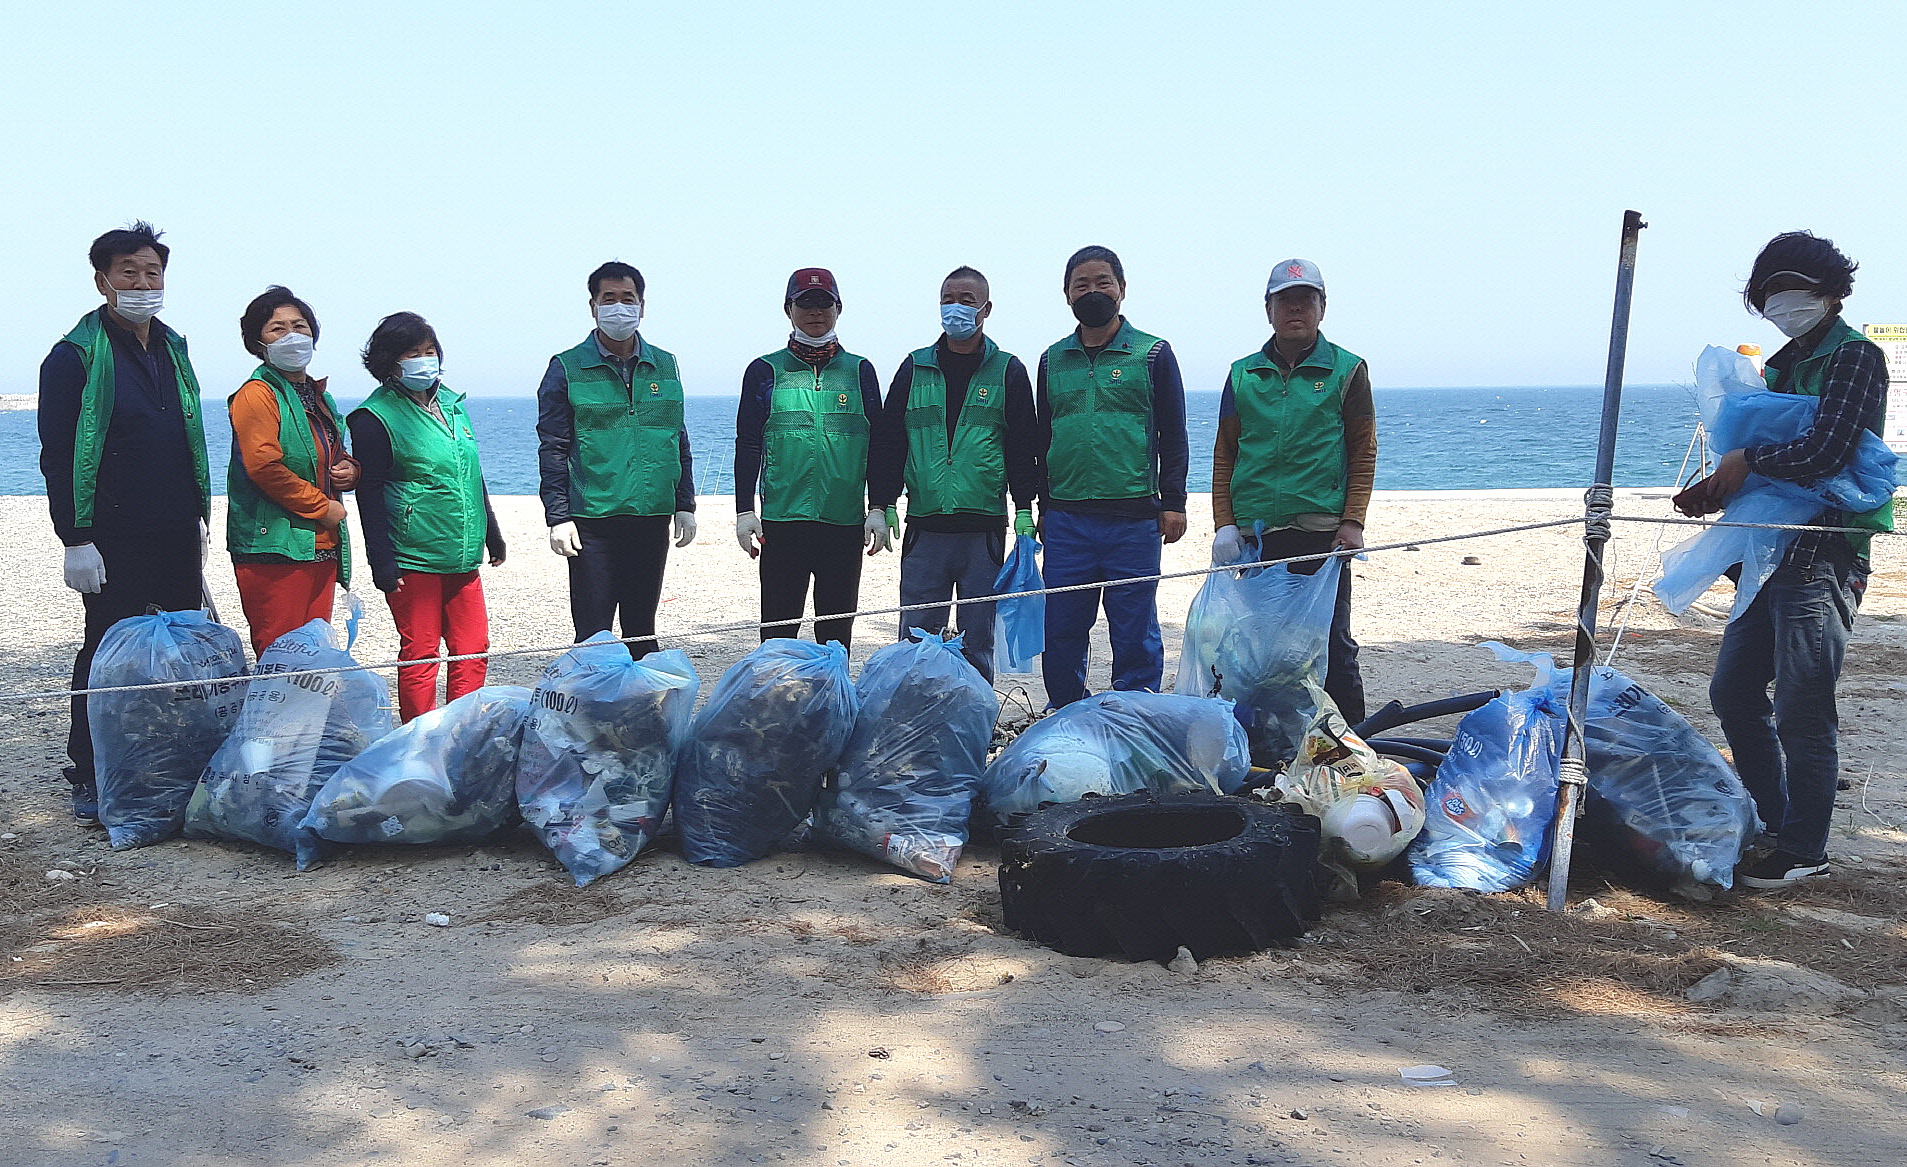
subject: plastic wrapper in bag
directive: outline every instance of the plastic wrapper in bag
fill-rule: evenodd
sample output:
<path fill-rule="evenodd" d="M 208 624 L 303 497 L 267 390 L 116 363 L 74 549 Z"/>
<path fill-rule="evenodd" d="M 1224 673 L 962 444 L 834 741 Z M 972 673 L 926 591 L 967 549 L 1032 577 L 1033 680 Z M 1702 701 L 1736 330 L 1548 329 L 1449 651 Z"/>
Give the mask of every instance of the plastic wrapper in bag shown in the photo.
<path fill-rule="evenodd" d="M 1320 689 L 1312 695 L 1316 711 L 1294 764 L 1275 783 L 1281 794 L 1321 820 L 1323 848 L 1320 861 L 1343 869 L 1355 888 L 1354 871 L 1378 869 L 1397 857 L 1424 828 L 1425 808 L 1422 787 L 1399 762 L 1382 757 L 1349 728 L 1331 700 Z"/>
<path fill-rule="evenodd" d="M 1697 382 L 1700 410 L 1713 449 L 1724 452 L 1749 446 L 1790 442 L 1810 430 L 1819 408 L 1819 398 L 1768 390 L 1748 357 L 1711 345 L 1697 359 Z M 1863 431 L 1852 460 L 1836 474 L 1805 484 L 1751 474 L 1722 512 L 1722 520 L 1739 523 L 1808 524 L 1829 508 L 1856 514 L 1876 509 L 1891 499 L 1896 483 L 1897 457 L 1879 436 Z M 1651 589 L 1673 613 L 1681 614 L 1733 565 L 1742 564 L 1731 619 L 1743 613 L 1784 557 L 1799 532 L 1710 526 L 1662 554 L 1662 573 Z"/>
<path fill-rule="evenodd" d="M 236 721 L 245 695 L 245 650 L 238 632 L 212 621 L 202 610 L 132 616 L 113 625 L 102 638 L 90 670 L 90 688 L 177 682 L 168 688 L 92 695 L 87 698 L 102 821 L 114 850 L 157 843 L 178 833 L 198 780 Z"/>
<path fill-rule="evenodd" d="M 1043 651 L 1045 620 L 1045 595 L 1034 595 L 997 601 L 994 606 L 995 634 L 995 668 L 997 673 L 1023 673 L 1031 671 L 1034 661 Z M 1036 539 L 1017 535 L 1014 546 L 995 579 L 994 592 L 998 594 L 1038 590 L 1044 587 L 1038 557 L 1042 547 Z"/>
<path fill-rule="evenodd" d="M 999 710 L 999 699 L 992 687 L 961 654 L 959 637 L 948 639 L 916 631 L 916 639 L 886 646 L 869 657 L 857 685 L 861 707 L 834 778 L 824 785 L 813 811 L 818 836 L 936 882 L 948 882 L 967 836 L 967 826 Z"/>
<path fill-rule="evenodd" d="M 486 686 L 421 715 L 379 739 L 331 775 L 300 825 L 338 843 L 427 845 L 478 842 L 519 821 L 515 787 L 520 736 L 529 711 L 531 690 L 520 686 Z"/>
<path fill-rule="evenodd" d="M 1225 698 L 1235 703 L 1235 713 L 1246 730 L 1253 763 L 1272 770 L 1287 765 L 1296 757 L 1305 732 L 1318 710 L 1313 693 L 1321 693 L 1329 631 L 1343 558 L 1327 560 L 1310 575 L 1296 573 L 1287 565 L 1208 574 L 1189 612 L 1175 691 L 1182 694 Z"/>
<path fill-rule="evenodd" d="M 996 757 L 983 776 L 981 794 L 990 821 L 1001 828 L 1045 805 L 1075 802 L 1091 794 L 1113 796 L 1151 790 L 1160 793 L 1204 789 L 1231 794 L 1245 785 L 1251 768 L 1246 737 L 1228 701 L 1168 694 L 1114 691 L 1082 699 L 1033 724 Z"/>
<path fill-rule="evenodd" d="M 633 660 L 626 647 L 605 630 L 566 652 L 547 667 L 535 690 L 518 757 L 516 791 L 520 812 L 581 887 L 628 864 L 654 838 L 669 803 L 680 749 L 700 682 L 686 653 L 671 649 Z"/>
<path fill-rule="evenodd" d="M 316 619 L 276 640 L 261 656 L 234 729 L 210 762 L 188 808 L 186 830 L 194 837 L 244 840 L 293 853 L 302 871 L 322 860 L 325 842 L 301 825 L 317 793 L 336 770 L 393 728 L 389 688 L 381 676 L 359 668 L 324 619 Z M 350 671 L 299 676 L 276 675 L 331 667 Z"/>
<path fill-rule="evenodd" d="M 849 676 L 846 650 L 839 644 L 776 638 L 764 642 L 727 671 L 695 719 L 685 748 L 674 806 L 684 856 L 693 863 L 721 867 L 737 866 L 769 855 L 811 813 L 826 775 L 837 767 L 859 712 L 859 695 Z"/>

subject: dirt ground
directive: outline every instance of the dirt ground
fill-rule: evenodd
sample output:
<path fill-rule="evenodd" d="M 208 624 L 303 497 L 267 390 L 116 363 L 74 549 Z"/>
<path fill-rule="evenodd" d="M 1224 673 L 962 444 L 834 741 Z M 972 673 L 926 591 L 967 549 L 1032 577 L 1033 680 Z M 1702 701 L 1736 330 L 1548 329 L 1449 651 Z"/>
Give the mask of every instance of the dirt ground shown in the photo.
<path fill-rule="evenodd" d="M 1884 545 L 1842 681 L 1843 770 L 1855 783 L 1835 812 L 1835 879 L 1794 894 L 1688 903 L 1627 882 L 1611 858 L 1583 853 L 1570 915 L 1549 916 L 1534 893 L 1482 897 L 1381 885 L 1291 948 L 1207 962 L 1195 971 L 1063 957 L 1002 929 L 992 848 L 969 847 L 951 886 L 933 886 L 855 857 L 795 850 L 738 870 L 695 869 L 665 850 L 580 892 L 527 835 L 472 849 L 351 850 L 305 875 L 285 855 L 192 840 L 118 853 L 71 822 L 59 775 L 65 708 L 12 704 L 0 732 L 0 1161 L 9 1164 L 781 1164 L 844 1167 L 866 1164 L 1902 1164 L 1907 1158 L 1907 740 L 1899 724 L 1907 647 L 1907 558 Z M 1525 684 L 1529 673 L 1474 646 L 1487 639 L 1567 653 L 1582 553 L 1565 528 L 1375 554 L 1356 568 L 1356 626 L 1372 704 Z M 1682 532 L 1619 524 L 1603 624 L 1628 623 L 1616 662 L 1718 739 L 1704 691 L 1721 623 L 1699 615 L 1677 623 L 1632 585 Z M 79 624 L 38 499 L 0 499 L 0 520 L 22 533 L 5 564 L 17 607 L 0 656 L 0 692 L 61 684 Z M 695 653 L 706 692 L 753 638 L 681 631 L 750 614 L 754 584 L 723 507 L 704 504 L 702 538 L 673 561 L 663 611 L 665 642 Z M 498 649 L 568 640 L 563 565 L 545 549 L 534 499 L 498 499 L 512 559 L 485 577 Z M 1561 495 L 1380 495 L 1370 536 L 1376 544 L 1570 516 L 1581 503 Z M 1808 968 L 1771 999 L 1689 1000 L 1688 989 L 1717 970 L 1771 959 Z M 395 646 L 387 612 L 373 593 L 359 659 L 389 660 Z M 1169 669 L 1196 580 L 1161 588 Z M 1198 499 L 1191 540 L 1168 550 L 1167 571 L 1202 565 L 1210 522 Z M 897 562 L 869 560 L 862 601 L 893 602 Z M 497 660 L 491 678 L 530 684 L 550 653 Z M 885 618 L 860 624 L 855 663 L 893 634 Z M 237 617 L 228 563 L 210 569 L 217 603 Z M 1452 1086 L 1413 1086 L 1400 1069 L 1443 1066 Z M 1036 678 L 1020 678 L 1007 708 L 1044 703 Z M 1625 497 L 1618 513 L 1667 514 L 1664 499 Z"/>

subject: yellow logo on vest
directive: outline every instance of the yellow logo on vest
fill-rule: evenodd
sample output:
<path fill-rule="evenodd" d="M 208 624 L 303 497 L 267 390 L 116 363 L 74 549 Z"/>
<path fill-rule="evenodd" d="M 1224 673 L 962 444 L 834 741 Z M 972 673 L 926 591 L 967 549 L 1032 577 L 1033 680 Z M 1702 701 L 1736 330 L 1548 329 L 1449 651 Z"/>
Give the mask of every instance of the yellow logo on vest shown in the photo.
<path fill-rule="evenodd" d="M 849 399 L 847 394 L 844 393 L 837 396 L 837 405 L 846 406 L 848 403 Z"/>
<path fill-rule="evenodd" d="M 651 397 L 656 397 L 660 396 L 661 390 L 660 384 L 653 382 L 649 384 L 649 392 Z"/>
<path fill-rule="evenodd" d="M 1110 371 L 1111 380 L 1119 380 L 1122 376 L 1123 370 L 1119 368 L 1115 368 Z"/>
<path fill-rule="evenodd" d="M 983 386 L 978 389 L 978 398 L 981 400 L 985 400 L 988 396 L 989 389 Z"/>
<path fill-rule="evenodd" d="M 1314 383 L 1314 390 L 1321 390 L 1325 388 L 1325 382 Z"/>

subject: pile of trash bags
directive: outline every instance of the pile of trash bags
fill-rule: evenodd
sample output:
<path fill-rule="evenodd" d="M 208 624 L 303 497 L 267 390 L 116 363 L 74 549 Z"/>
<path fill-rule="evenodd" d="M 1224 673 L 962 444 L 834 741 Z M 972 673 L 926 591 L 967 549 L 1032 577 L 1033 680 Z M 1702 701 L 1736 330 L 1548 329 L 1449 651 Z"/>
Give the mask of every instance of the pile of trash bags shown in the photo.
<path fill-rule="evenodd" d="M 523 726 L 515 790 L 522 815 L 581 887 L 628 864 L 656 836 L 671 799 L 678 758 L 700 681 L 687 655 L 681 649 L 651 653 L 637 661 L 609 632 L 600 632 L 558 657 L 544 672 L 532 696 L 530 716 Z"/>
<path fill-rule="evenodd" d="M 1711 345 L 1698 358 L 1696 370 L 1699 409 L 1712 448 L 1720 452 L 1794 440 L 1810 430 L 1819 406 L 1818 397 L 1769 391 L 1748 357 Z M 1874 510 L 1893 498 L 1898 457 L 1879 436 L 1863 431 L 1852 460 L 1838 473 L 1807 485 L 1751 474 L 1720 515 L 1731 523 L 1808 524 L 1828 508 L 1856 514 Z M 1662 554 L 1662 573 L 1651 588 L 1672 613 L 1681 614 L 1733 565 L 1742 564 L 1731 619 L 1741 614 L 1777 568 L 1799 531 L 1709 527 Z"/>
<path fill-rule="evenodd" d="M 479 843 L 520 821 L 516 790 L 520 737 L 530 709 L 531 690 L 520 686 L 486 686 L 421 715 L 384 736 L 338 768 L 317 795 L 301 826 L 334 843 L 435 845 Z"/>
<path fill-rule="evenodd" d="M 86 698 L 100 799 L 100 817 L 114 849 L 141 847 L 172 837 L 182 829 L 188 804 L 209 761 L 230 733 L 245 697 L 246 655 L 240 635 L 197 610 L 139 615 L 116 622 L 103 636 L 91 666 L 88 687 L 99 688 L 167 683 L 169 687 L 92 695 Z"/>
<path fill-rule="evenodd" d="M 1148 789 L 1158 793 L 1202 789 L 1234 794 L 1248 782 L 1251 765 L 1246 737 L 1229 701 L 1172 694 L 1116 691 L 1098 694 L 1070 704 L 1034 724 L 995 757 L 980 783 L 984 813 L 995 827 L 1005 827 L 1042 806 L 1073 802 L 1090 795 L 1121 795 Z"/>
<path fill-rule="evenodd" d="M 1293 765 L 1277 777 L 1274 785 L 1282 797 L 1320 819 L 1321 845 L 1320 862 L 1336 876 L 1342 899 L 1356 894 L 1358 871 L 1376 871 L 1397 858 L 1422 830 L 1426 820 L 1423 788 L 1401 763 L 1380 755 L 1348 726 L 1331 699 L 1313 684 L 1311 697 L 1314 713 Z"/>
<path fill-rule="evenodd" d="M 324 619 L 315 619 L 276 640 L 261 655 L 232 732 L 211 759 L 187 809 L 186 832 L 193 837 L 243 840 L 294 853 L 299 871 L 309 869 L 323 858 L 325 840 L 301 825 L 316 795 L 337 769 L 393 728 L 389 689 L 382 677 L 360 668 Z M 345 671 L 295 676 L 277 675 L 315 669 L 337 669 Z"/>
<path fill-rule="evenodd" d="M 861 700 L 849 674 L 846 650 L 840 644 L 776 638 L 764 642 L 726 672 L 691 725 L 678 772 L 674 811 L 684 857 L 693 863 L 720 867 L 737 866 L 767 856 L 810 815 L 827 775 L 837 767 L 856 721 Z"/>
<path fill-rule="evenodd" d="M 910 638 L 877 650 L 864 665 L 858 682 L 859 712 L 834 776 L 825 783 L 814 806 L 814 831 L 819 838 L 868 855 L 935 882 L 948 882 L 968 835 L 968 824 L 1000 706 L 997 693 L 961 653 L 961 641 L 914 629 Z"/>

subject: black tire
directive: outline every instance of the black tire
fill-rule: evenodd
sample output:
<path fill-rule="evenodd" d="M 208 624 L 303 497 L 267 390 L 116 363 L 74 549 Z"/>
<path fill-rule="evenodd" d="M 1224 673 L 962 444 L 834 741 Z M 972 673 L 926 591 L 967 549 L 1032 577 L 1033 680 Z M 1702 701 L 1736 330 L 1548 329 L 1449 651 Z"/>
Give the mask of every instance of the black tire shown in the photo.
<path fill-rule="evenodd" d="M 1005 925 L 1028 938 L 1072 956 L 1122 954 L 1132 960 L 1170 961 L 1182 945 L 1198 958 L 1266 949 L 1302 935 L 1321 916 L 1316 871 L 1320 840 L 1318 819 L 1288 806 L 1202 792 L 1159 795 L 1150 791 L 1110 798 L 1094 798 L 1039 810 L 1000 836 L 1000 881 Z"/>

